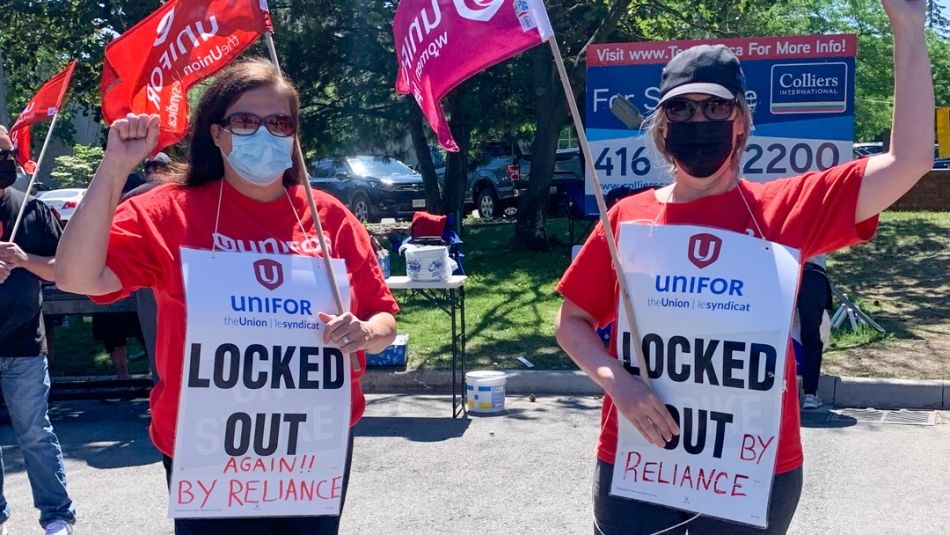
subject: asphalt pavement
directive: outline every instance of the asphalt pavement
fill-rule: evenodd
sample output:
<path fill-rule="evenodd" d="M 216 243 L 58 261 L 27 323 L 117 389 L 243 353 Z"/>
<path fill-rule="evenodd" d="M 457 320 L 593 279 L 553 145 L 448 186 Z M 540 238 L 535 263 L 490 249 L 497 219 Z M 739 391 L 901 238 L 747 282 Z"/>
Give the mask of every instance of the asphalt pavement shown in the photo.
<path fill-rule="evenodd" d="M 342 523 L 343 534 L 414 534 L 591 533 L 591 484 L 600 400 L 592 396 L 539 396 L 535 403 L 522 396 L 509 396 L 506 415 L 452 420 L 448 396 L 371 395 L 366 415 L 357 427 L 352 477 Z M 826 412 L 807 414 L 804 420 L 805 488 L 790 534 L 950 534 L 950 427 L 863 423 L 849 417 L 829 422 Z M 147 437 L 147 402 L 72 401 L 53 404 L 53 422 L 65 450 L 70 491 L 78 509 L 77 534 L 169 534 L 173 532 L 166 514 L 167 498 L 161 459 Z M 0 416 L 0 445 L 6 470 L 4 493 L 14 511 L 6 526 L 12 535 L 40 532 L 21 455 L 8 422 Z"/>

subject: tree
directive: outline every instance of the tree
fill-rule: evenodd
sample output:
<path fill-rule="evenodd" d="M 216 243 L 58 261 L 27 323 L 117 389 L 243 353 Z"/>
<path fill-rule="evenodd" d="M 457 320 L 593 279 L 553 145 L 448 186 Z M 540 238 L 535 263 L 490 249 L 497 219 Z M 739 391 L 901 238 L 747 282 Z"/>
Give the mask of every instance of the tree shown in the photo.
<path fill-rule="evenodd" d="M 0 122 L 10 123 L 39 87 L 50 77 L 62 69 L 70 59 L 79 59 L 71 86 L 71 108 L 99 110 L 99 86 L 105 45 L 115 36 L 159 6 L 159 0 L 113 0 L 98 2 L 83 0 L 62 0 L 43 2 L 23 0 L 0 0 L 0 17 L 3 21 L 3 30 L 0 34 Z M 56 136 L 68 141 L 72 138 L 68 120 L 62 120 L 63 129 L 57 128 Z"/>
<path fill-rule="evenodd" d="M 55 159 L 54 168 L 50 175 L 62 188 L 83 188 L 87 187 L 91 178 L 94 174 L 104 154 L 102 147 L 81 145 L 76 144 L 73 148 L 73 154 L 60 156 Z"/>
<path fill-rule="evenodd" d="M 519 201 L 515 241 L 516 245 L 537 249 L 547 248 L 549 244 L 546 228 L 546 214 L 550 184 L 553 176 L 558 140 L 566 118 L 567 98 L 577 99 L 582 93 L 586 72 L 584 57 L 588 45 L 608 38 L 628 11 L 632 0 L 614 0 L 610 2 L 567 2 L 549 10 L 549 15 L 564 54 L 568 76 L 572 83 L 573 94 L 565 96 L 558 72 L 554 67 L 551 51 L 546 45 L 532 51 L 534 85 L 536 100 L 536 127 L 532 150 L 531 175 L 527 191 Z"/>

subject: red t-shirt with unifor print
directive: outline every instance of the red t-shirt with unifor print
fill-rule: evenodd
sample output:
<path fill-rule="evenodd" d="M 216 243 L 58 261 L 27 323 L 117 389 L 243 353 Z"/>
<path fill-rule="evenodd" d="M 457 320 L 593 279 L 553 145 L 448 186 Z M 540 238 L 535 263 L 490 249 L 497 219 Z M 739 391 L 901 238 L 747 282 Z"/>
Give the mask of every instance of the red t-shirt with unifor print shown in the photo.
<path fill-rule="evenodd" d="M 857 198 L 868 160 L 863 159 L 822 171 L 765 183 L 754 183 L 742 180 L 737 188 L 722 194 L 709 196 L 685 203 L 660 203 L 652 190 L 622 200 L 607 214 L 616 237 L 621 222 L 646 219 L 662 224 L 706 226 L 759 236 L 756 221 L 766 239 L 800 250 L 802 260 L 871 239 L 877 227 L 877 217 L 855 224 Z M 618 300 L 617 280 L 612 266 L 603 226 L 599 223 L 557 286 L 557 291 L 593 316 L 602 326 L 616 319 Z M 789 342 L 786 355 L 786 373 L 776 471 L 782 473 L 799 468 L 803 462 L 794 356 Z M 617 412 L 612 410 L 611 396 L 605 396 L 602 413 L 602 429 L 598 446 L 598 459 L 614 464 L 617 439 Z M 612 343 L 610 351 L 616 357 L 616 345 Z M 755 216 L 755 222 L 751 219 L 750 210 Z"/>
<path fill-rule="evenodd" d="M 157 448 L 166 455 L 173 456 L 183 365 L 186 328 L 186 309 L 180 258 L 181 247 L 211 250 L 220 197 L 220 215 L 215 242 L 217 250 L 319 256 L 319 248 L 304 186 L 288 187 L 288 195 L 271 202 L 259 202 L 240 193 L 224 180 L 193 187 L 172 184 L 162 185 L 122 203 L 115 214 L 110 235 L 106 264 L 119 278 L 123 289 L 112 294 L 92 298 L 97 302 L 106 303 L 125 297 L 138 288 L 153 288 L 158 308 L 156 350 L 156 367 L 160 380 L 150 394 L 152 418 L 150 434 Z M 351 311 L 363 321 L 379 312 L 398 313 L 398 307 L 387 286 L 365 227 L 337 200 L 323 192 L 313 191 L 331 257 L 345 259 L 351 294 Z M 358 380 L 365 369 L 365 355 L 359 351 L 360 372 L 353 372 L 351 426 L 357 422 L 365 410 L 365 400 Z"/>

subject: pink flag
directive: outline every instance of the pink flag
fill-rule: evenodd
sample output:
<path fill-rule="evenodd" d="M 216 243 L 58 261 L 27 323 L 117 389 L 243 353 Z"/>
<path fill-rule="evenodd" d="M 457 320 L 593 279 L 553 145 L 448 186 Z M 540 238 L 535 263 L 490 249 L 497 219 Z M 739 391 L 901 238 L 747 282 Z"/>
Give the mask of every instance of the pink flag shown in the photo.
<path fill-rule="evenodd" d="M 540 44 L 554 35 L 542 0 L 400 0 L 393 24 L 399 71 L 396 87 L 398 93 L 412 93 L 430 124 L 437 133 L 440 146 L 454 153 L 459 150 L 448 127 L 440 101 L 451 90 L 470 77 L 523 51 Z"/>

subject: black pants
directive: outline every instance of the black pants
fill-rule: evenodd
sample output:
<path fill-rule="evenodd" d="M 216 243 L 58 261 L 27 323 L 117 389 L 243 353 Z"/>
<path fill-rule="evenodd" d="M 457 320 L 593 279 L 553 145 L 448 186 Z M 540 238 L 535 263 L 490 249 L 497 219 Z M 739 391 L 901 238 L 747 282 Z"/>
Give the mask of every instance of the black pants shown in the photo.
<path fill-rule="evenodd" d="M 818 385 L 822 361 L 823 345 L 820 336 L 820 329 L 823 311 L 830 306 L 830 288 L 828 279 L 824 270 L 811 264 L 806 264 L 803 273 L 797 301 L 797 307 L 801 329 L 803 390 L 805 394 L 817 394 Z"/>
<path fill-rule="evenodd" d="M 175 535 L 281 535 L 285 534 L 334 535 L 339 532 L 340 516 L 313 516 L 307 517 L 236 518 L 232 519 L 178 519 L 174 521 Z M 346 457 L 341 502 L 341 513 L 345 502 L 352 458 L 353 436 L 351 431 Z M 163 463 L 166 473 L 166 482 L 170 486 L 171 479 L 172 459 L 163 454 Z"/>
<path fill-rule="evenodd" d="M 611 487 L 614 466 L 599 460 L 595 469 L 593 489 L 595 522 L 594 535 L 650 535 L 685 521 L 696 515 L 658 505 L 608 495 Z M 802 489 L 802 468 L 774 477 L 768 513 L 768 529 L 763 529 L 741 525 L 702 516 L 681 527 L 664 533 L 664 535 L 769 535 L 785 534 L 795 513 Z"/>

